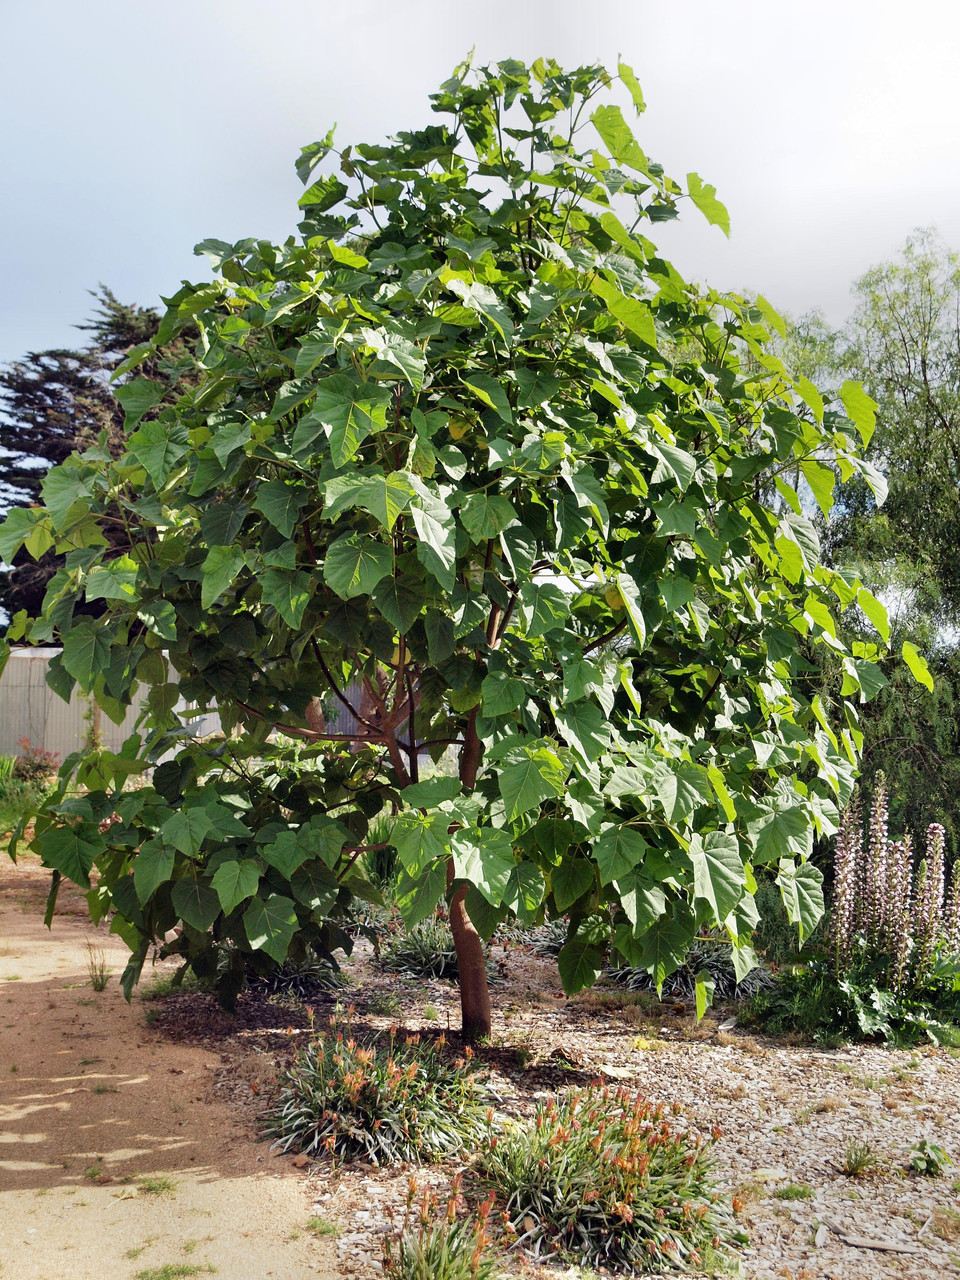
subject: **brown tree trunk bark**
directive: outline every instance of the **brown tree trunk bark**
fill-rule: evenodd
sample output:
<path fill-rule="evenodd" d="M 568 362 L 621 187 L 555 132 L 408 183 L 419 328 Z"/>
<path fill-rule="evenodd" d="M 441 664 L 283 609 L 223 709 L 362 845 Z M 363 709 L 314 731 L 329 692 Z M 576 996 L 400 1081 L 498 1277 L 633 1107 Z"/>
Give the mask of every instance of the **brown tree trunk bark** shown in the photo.
<path fill-rule="evenodd" d="M 450 922 L 457 956 L 461 1002 L 462 1032 L 464 1039 L 471 1043 L 491 1033 L 491 1004 L 482 941 L 464 906 L 467 887 L 463 886 L 455 892 L 449 904 Z M 475 709 L 470 715 L 460 760 L 459 778 L 465 789 L 473 790 L 483 748 L 475 729 L 476 713 Z M 451 858 L 447 867 L 447 884 L 452 885 L 454 878 L 454 866 Z"/>

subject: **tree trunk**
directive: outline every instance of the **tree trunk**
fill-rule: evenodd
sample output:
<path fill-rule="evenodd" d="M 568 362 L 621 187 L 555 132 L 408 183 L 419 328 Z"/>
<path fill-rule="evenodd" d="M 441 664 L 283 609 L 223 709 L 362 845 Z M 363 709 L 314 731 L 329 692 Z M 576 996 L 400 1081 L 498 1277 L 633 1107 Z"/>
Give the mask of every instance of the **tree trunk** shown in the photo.
<path fill-rule="evenodd" d="M 491 1004 L 482 941 L 465 908 L 466 886 L 462 886 L 454 894 L 449 904 L 450 922 L 457 956 L 461 1002 L 462 1033 L 465 1040 L 472 1042 L 491 1034 Z M 470 714 L 460 761 L 459 778 L 465 790 L 472 790 L 475 784 L 482 751 L 482 746 L 475 730 L 476 708 Z M 454 878 L 454 866 L 451 858 L 447 867 L 447 884 L 452 885 Z"/>
<path fill-rule="evenodd" d="M 465 1041 L 473 1042 L 491 1033 L 491 1004 L 482 941 L 463 904 L 467 886 L 460 886 L 449 903 L 449 917 L 456 950 L 460 989 L 462 1032 Z M 452 859 L 448 864 L 447 874 L 448 884 L 454 880 Z"/>

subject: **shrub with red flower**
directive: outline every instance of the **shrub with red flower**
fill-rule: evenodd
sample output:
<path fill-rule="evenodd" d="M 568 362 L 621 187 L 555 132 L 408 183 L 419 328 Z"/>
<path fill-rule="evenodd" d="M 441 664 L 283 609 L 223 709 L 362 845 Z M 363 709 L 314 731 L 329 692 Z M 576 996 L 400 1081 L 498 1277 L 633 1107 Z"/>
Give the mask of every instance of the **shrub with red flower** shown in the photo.
<path fill-rule="evenodd" d="M 714 1140 L 678 1127 L 668 1110 L 626 1090 L 598 1086 L 572 1091 L 540 1105 L 532 1121 L 497 1137 L 491 1133 L 482 1159 L 485 1173 L 505 1201 L 503 1220 L 511 1241 L 537 1255 L 557 1253 L 586 1264 L 624 1269 L 697 1270 L 709 1264 L 711 1252 L 743 1240 L 730 1207 L 712 1184 L 708 1150 Z"/>

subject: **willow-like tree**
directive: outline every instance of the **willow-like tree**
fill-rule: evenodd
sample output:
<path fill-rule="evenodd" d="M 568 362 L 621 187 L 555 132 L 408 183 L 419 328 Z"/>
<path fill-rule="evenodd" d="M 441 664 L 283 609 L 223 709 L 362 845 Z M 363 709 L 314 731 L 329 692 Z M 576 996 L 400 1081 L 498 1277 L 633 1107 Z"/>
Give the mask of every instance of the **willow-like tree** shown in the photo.
<path fill-rule="evenodd" d="M 569 992 L 595 980 L 608 946 L 663 980 L 705 924 L 727 931 L 741 972 L 752 965 L 754 863 L 774 863 L 789 916 L 808 931 L 823 910 L 819 872 L 807 861 L 814 832 L 830 832 L 852 785 L 860 736 L 853 702 L 875 687 L 872 645 L 837 640 L 834 615 L 855 601 L 885 630 L 883 608 L 850 577 L 820 566 L 815 528 L 787 478 L 799 471 L 822 506 L 829 505 L 835 465 L 850 476 L 872 425 L 871 403 L 855 383 L 831 406 L 767 350 L 773 309 L 688 285 L 642 232 L 690 202 L 725 231 L 727 212 L 695 173 L 681 187 L 644 155 L 619 105 L 598 98 L 615 84 L 603 69 L 537 64 L 458 69 L 431 102 L 449 122 L 336 153 L 331 136 L 302 150 L 301 238 L 199 245 L 219 273 L 213 283 L 185 285 L 170 301 L 157 343 L 197 327 L 197 364 L 179 400 L 133 432 L 119 461 L 102 448 L 68 460 L 44 479 L 45 508 L 22 513 L 0 533 L 3 557 L 45 530 L 68 555 L 29 638 L 63 643 L 50 680 L 65 697 L 76 682 L 118 718 L 141 683 L 150 686 L 142 728 L 119 753 L 89 752 L 66 762 L 61 789 L 37 820 L 34 845 L 48 866 L 83 885 L 99 869 L 89 901 L 132 945 L 128 991 L 153 943 L 181 924 L 166 947 L 233 996 L 248 969 L 345 942 L 334 920 L 352 894 L 373 892 L 361 872 L 365 850 L 390 842 L 399 853 L 399 907 L 411 924 L 446 902 L 457 946 L 465 1035 L 488 1032 L 491 1018 L 481 943 L 505 917 L 570 919 L 558 969 Z M 847 678 L 834 708 L 806 696 L 802 638 L 838 649 Z M 192 743 L 174 707 L 180 695 L 198 710 L 217 708 L 226 736 Z M 353 689 L 362 743 L 330 732 L 319 707 Z M 123 387 L 130 428 L 166 387 L 141 377 Z M 130 534 L 126 552 L 103 554 L 102 519 L 117 510 Z M 452 749 L 459 763 L 455 779 L 423 767 Z M 644 104 L 632 71 L 618 74 L 639 114 Z M 96 621 L 77 614 L 85 598 L 108 603 Z M 120 788 L 163 758 L 147 786 Z"/>

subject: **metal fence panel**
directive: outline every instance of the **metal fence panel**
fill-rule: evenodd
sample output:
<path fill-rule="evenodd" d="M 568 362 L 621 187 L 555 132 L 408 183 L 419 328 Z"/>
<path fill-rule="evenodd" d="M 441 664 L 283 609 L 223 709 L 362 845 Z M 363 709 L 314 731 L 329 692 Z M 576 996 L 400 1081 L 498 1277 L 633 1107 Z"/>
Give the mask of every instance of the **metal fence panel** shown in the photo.
<path fill-rule="evenodd" d="M 53 753 L 62 759 L 79 748 L 88 740 L 92 727 L 91 702 L 75 690 L 69 703 L 64 702 L 46 683 L 47 665 L 61 649 L 52 647 L 13 649 L 0 681 L 0 754 L 13 755 L 21 753 L 26 743 Z M 123 721 L 119 726 L 103 713 L 99 717 L 100 740 L 107 749 L 117 751 L 134 730 L 146 692 L 142 687 L 135 696 Z M 199 737 L 220 731 L 219 717 L 210 715 L 193 722 L 193 729 Z"/>

